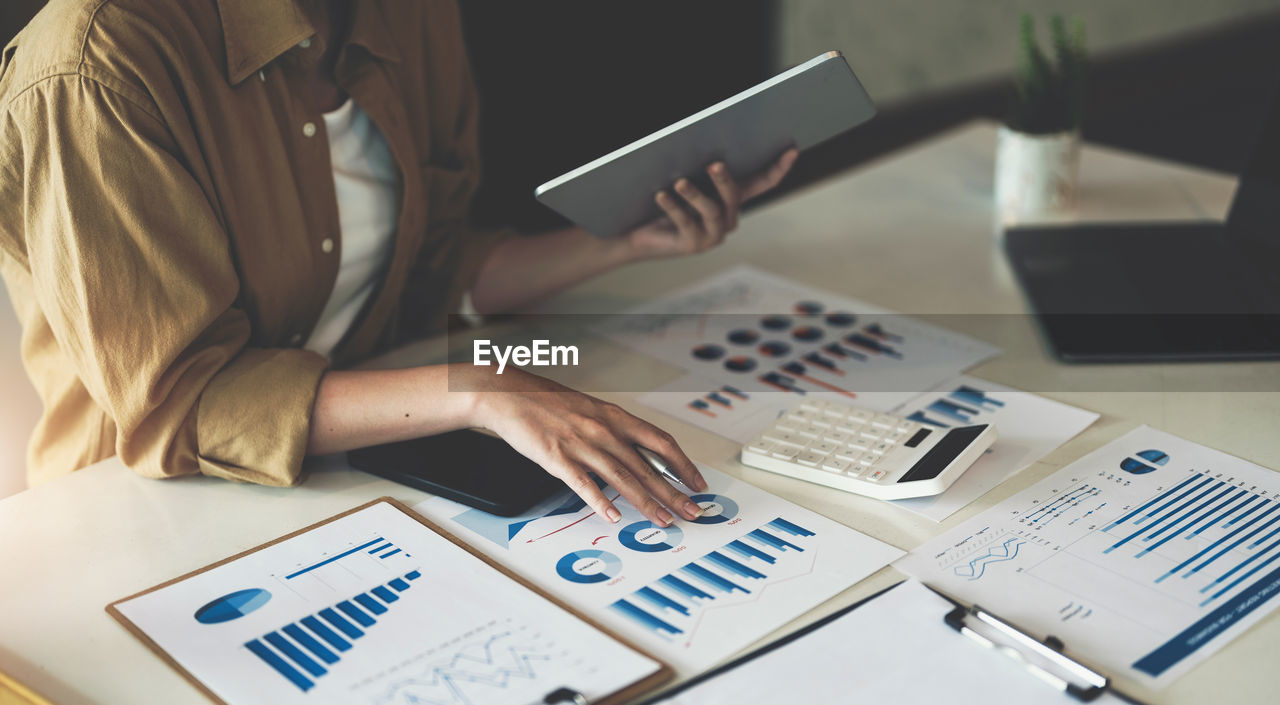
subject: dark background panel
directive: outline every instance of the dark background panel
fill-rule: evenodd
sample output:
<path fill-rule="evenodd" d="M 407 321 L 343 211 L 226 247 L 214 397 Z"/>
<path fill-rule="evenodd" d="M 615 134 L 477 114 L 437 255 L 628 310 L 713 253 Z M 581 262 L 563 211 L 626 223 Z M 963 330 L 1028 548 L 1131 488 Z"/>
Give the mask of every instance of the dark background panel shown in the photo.
<path fill-rule="evenodd" d="M 562 0 L 555 2 L 484 2 L 462 0 L 461 5 L 472 64 L 480 94 L 484 181 L 476 200 L 475 217 L 484 224 L 513 224 L 526 229 L 545 229 L 565 222 L 531 198 L 537 185 L 708 106 L 770 76 L 772 49 L 771 0 L 662 0 L 643 2 L 600 2 L 596 0 Z"/>

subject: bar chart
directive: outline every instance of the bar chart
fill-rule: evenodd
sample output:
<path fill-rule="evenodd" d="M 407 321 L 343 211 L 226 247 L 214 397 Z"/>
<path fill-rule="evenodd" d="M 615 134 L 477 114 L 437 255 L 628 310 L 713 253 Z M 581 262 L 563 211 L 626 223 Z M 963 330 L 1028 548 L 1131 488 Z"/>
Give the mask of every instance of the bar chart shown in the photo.
<path fill-rule="evenodd" d="M 935 426 L 945 428 L 957 425 L 970 425 L 982 422 L 981 418 L 983 414 L 998 411 L 1005 407 L 1006 402 L 994 398 L 982 390 L 966 385 L 961 385 L 946 395 L 930 403 L 923 409 L 914 412 L 908 416 L 910 420 Z"/>
<path fill-rule="evenodd" d="M 703 612 L 733 598 L 754 595 L 774 576 L 772 569 L 786 553 L 802 553 L 806 550 L 801 544 L 816 533 L 785 519 L 776 518 L 714 550 L 612 603 L 610 609 L 636 625 L 666 640 L 688 635 L 698 623 Z"/>
<path fill-rule="evenodd" d="M 329 673 L 327 669 L 340 661 L 339 654 L 352 650 L 354 641 L 359 639 L 385 615 L 421 575 L 421 571 L 413 570 L 384 584 L 355 595 L 245 643 L 244 647 L 277 674 L 304 692 L 314 688 L 315 680 Z"/>
<path fill-rule="evenodd" d="M 1029 627 L 1051 632 L 1099 663 L 1131 668 L 1136 674 L 1167 681 L 1211 652 L 1205 645 L 1241 631 L 1272 608 L 1280 591 L 1280 482 L 1274 472 L 1152 429 L 1141 428 L 1079 460 L 921 548 L 898 566 L 963 600 L 996 606 Z"/>

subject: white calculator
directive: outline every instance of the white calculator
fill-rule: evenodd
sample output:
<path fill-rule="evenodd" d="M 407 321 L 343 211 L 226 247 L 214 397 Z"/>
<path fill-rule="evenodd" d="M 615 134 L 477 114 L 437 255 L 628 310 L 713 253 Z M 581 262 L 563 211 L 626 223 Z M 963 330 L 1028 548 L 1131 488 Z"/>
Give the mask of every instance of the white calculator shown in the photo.
<path fill-rule="evenodd" d="M 742 448 L 742 462 L 748 466 L 858 494 L 889 500 L 938 494 L 945 490 L 996 441 L 997 433 L 994 425 L 986 424 L 946 428 L 923 424 L 898 416 L 872 412 L 842 403 L 806 400 L 780 416 L 772 426 Z"/>

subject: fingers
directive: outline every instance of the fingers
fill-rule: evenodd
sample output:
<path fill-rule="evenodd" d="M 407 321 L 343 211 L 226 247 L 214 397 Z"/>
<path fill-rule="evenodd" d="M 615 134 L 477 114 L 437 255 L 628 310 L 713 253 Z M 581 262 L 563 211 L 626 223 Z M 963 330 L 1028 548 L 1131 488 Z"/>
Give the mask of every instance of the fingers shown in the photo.
<path fill-rule="evenodd" d="M 655 197 L 656 202 L 676 228 L 681 237 L 695 237 L 699 228 L 690 213 L 667 191 L 660 191 Z"/>
<path fill-rule="evenodd" d="M 604 494 L 583 468 L 572 463 L 559 463 L 555 465 L 557 471 L 552 473 L 560 479 L 576 494 L 588 504 L 597 514 L 606 518 L 612 523 L 617 523 L 621 517 L 621 513 Z"/>
<path fill-rule="evenodd" d="M 724 219 L 724 226 L 727 233 L 736 229 L 738 224 L 739 207 L 741 202 L 741 191 L 736 181 L 730 174 L 726 165 L 722 162 L 716 162 L 707 168 L 723 205 Z"/>
<path fill-rule="evenodd" d="M 722 207 L 701 191 L 687 179 L 680 179 L 675 184 L 675 189 L 702 219 L 703 245 L 713 245 L 722 240 L 726 232 Z"/>
<path fill-rule="evenodd" d="M 743 189 L 742 194 L 744 201 L 755 197 L 777 186 L 786 175 L 794 164 L 798 156 L 798 150 L 793 147 L 785 151 L 777 161 L 762 173 L 753 178 Z"/>
<path fill-rule="evenodd" d="M 670 434 L 640 419 L 635 418 L 636 423 L 632 431 L 632 437 L 636 443 L 653 451 L 664 459 L 672 471 L 686 487 L 698 492 L 706 491 L 707 483 L 695 465 L 682 450 Z"/>
<path fill-rule="evenodd" d="M 674 519 L 672 515 L 649 490 L 641 480 L 638 470 L 626 467 L 622 461 L 612 454 L 598 447 L 583 448 L 582 462 L 600 475 L 632 505 L 643 515 L 656 525 L 662 527 L 670 526 Z"/>

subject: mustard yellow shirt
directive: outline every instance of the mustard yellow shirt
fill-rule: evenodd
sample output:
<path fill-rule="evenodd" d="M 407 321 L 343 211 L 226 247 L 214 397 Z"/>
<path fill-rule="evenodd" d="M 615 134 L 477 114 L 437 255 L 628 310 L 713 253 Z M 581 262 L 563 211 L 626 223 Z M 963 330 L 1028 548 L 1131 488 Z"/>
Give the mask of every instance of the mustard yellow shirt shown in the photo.
<path fill-rule="evenodd" d="M 146 477 L 168 477 L 198 473 L 274 485 L 297 483 L 315 394 L 327 360 L 301 348 L 322 311 L 337 273 L 341 242 L 327 137 L 302 70 L 325 50 L 299 0 L 53 0 L 0 54 L 0 269 L 22 324 L 22 357 L 45 408 L 29 447 L 28 478 L 35 485 L 113 455 Z M 357 0 L 336 68 L 337 83 L 363 108 L 386 138 L 399 174 L 399 209 L 392 261 L 380 286 L 332 357 L 340 365 L 379 352 L 405 338 L 443 330 L 448 312 L 455 312 L 488 253 L 505 233 L 479 231 L 468 226 L 469 203 L 478 181 L 477 106 L 454 0 Z"/>

